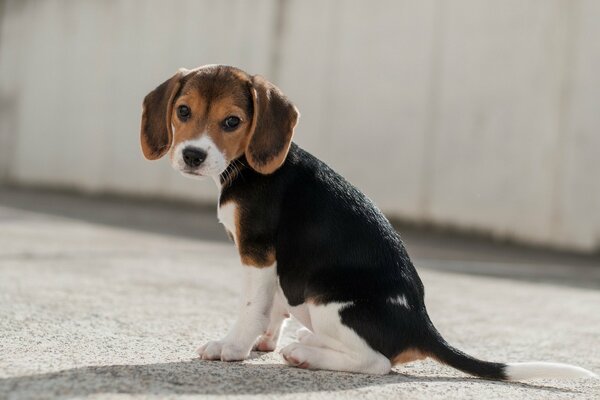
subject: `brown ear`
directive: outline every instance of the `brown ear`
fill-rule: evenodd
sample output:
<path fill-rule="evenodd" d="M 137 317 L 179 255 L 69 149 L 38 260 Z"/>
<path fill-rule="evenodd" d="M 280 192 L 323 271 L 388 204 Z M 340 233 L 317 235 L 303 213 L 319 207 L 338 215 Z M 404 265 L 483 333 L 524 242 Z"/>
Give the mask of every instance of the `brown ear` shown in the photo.
<path fill-rule="evenodd" d="M 141 121 L 141 145 L 144 156 L 150 160 L 160 159 L 170 148 L 172 141 L 172 133 L 171 120 L 173 101 L 182 83 L 182 79 L 189 71 L 182 68 L 172 77 L 160 85 L 145 97 L 143 103 L 143 109 Z"/>
<path fill-rule="evenodd" d="M 299 117 L 299 113 L 295 106 L 288 100 L 278 88 L 260 76 L 252 76 L 252 90 L 254 111 L 249 140 L 245 152 L 246 158 L 252 168 L 262 174 L 271 174 L 282 165 L 288 153 L 295 127 Z"/>

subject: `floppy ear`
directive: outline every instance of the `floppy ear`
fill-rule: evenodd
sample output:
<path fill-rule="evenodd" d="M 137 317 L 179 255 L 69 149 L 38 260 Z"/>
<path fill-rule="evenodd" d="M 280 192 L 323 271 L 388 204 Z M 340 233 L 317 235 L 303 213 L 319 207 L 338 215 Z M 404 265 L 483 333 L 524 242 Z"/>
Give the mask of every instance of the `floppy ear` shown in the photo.
<path fill-rule="evenodd" d="M 295 106 L 288 100 L 278 88 L 260 76 L 252 76 L 251 86 L 254 111 L 249 140 L 245 152 L 246 158 L 252 168 L 262 174 L 271 174 L 282 165 L 288 153 L 295 127 L 299 117 L 299 113 Z"/>
<path fill-rule="evenodd" d="M 143 109 L 141 121 L 141 145 L 144 156 L 150 160 L 160 159 L 170 148 L 172 141 L 172 133 L 171 120 L 173 101 L 175 96 L 180 88 L 182 83 L 182 79 L 189 71 L 182 68 L 172 77 L 160 85 L 145 97 L 143 103 Z"/>

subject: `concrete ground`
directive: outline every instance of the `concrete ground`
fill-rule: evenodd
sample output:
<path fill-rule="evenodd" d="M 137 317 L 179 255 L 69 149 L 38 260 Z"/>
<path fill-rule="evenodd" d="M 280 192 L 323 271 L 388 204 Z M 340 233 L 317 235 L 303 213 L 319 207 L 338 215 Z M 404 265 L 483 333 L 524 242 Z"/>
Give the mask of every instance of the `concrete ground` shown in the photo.
<path fill-rule="evenodd" d="M 204 397 L 285 398 L 441 399 L 454 398 L 500 399 L 513 398 L 542 399 L 600 399 L 600 381 L 592 380 L 515 383 L 494 382 L 473 378 L 429 360 L 399 367 L 387 376 L 369 376 L 336 372 L 299 370 L 284 365 L 279 354 L 253 353 L 251 360 L 240 363 L 197 361 L 194 350 L 203 342 L 223 336 L 235 317 L 240 269 L 235 251 L 217 224 L 214 209 L 107 198 L 92 198 L 39 191 L 0 188 L 0 399 L 73 398 L 179 398 Z M 407 229 L 404 238 L 424 281 L 431 318 L 449 341 L 470 354 L 494 361 L 554 361 L 574 363 L 600 373 L 600 264 L 597 258 L 521 248 L 462 237 Z M 296 323 L 290 322 L 282 343 L 290 342 Z"/>

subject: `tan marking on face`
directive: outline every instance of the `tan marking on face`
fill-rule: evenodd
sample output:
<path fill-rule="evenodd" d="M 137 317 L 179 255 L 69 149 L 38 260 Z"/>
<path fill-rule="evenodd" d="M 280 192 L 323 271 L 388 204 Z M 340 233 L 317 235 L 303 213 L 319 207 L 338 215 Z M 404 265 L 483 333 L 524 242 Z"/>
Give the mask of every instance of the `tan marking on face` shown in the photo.
<path fill-rule="evenodd" d="M 392 365 L 407 363 L 415 361 L 422 360 L 429 356 L 420 351 L 421 350 L 411 348 L 403 351 L 400 353 L 392 357 L 391 360 Z"/>
<path fill-rule="evenodd" d="M 172 148 L 173 149 L 181 142 L 188 140 L 199 138 L 201 133 L 205 130 L 205 126 L 202 110 L 206 108 L 207 99 L 205 99 L 197 93 L 191 91 L 191 93 L 180 96 L 174 104 L 172 112 L 172 124 L 174 128 L 174 138 Z M 187 105 L 191 111 L 191 117 L 185 122 L 180 120 L 177 114 L 177 108 L 182 105 Z"/>
<path fill-rule="evenodd" d="M 209 77 L 200 73 L 190 78 L 175 101 L 172 112 L 172 122 L 174 129 L 174 134 L 172 150 L 176 149 L 178 144 L 184 141 L 198 139 L 207 134 L 218 149 L 225 157 L 228 162 L 243 154 L 249 139 L 253 116 L 247 111 L 247 104 L 244 104 L 245 99 L 251 100 L 249 89 L 249 77 L 240 71 L 232 70 L 221 80 L 217 77 Z M 236 129 L 232 131 L 224 130 L 223 121 L 230 116 L 240 117 L 240 123 Z M 177 114 L 178 106 L 185 105 L 190 108 L 191 116 L 185 121 L 180 120 Z"/>
<path fill-rule="evenodd" d="M 250 130 L 252 116 L 248 116 L 245 111 L 234 102 L 232 98 L 228 97 L 215 101 L 211 106 L 211 120 L 216 122 L 209 126 L 208 133 L 212 140 L 219 149 L 229 161 L 242 155 L 245 149 Z M 222 123 L 226 118 L 232 116 L 240 118 L 241 122 L 236 130 L 230 132 L 223 130 Z"/>

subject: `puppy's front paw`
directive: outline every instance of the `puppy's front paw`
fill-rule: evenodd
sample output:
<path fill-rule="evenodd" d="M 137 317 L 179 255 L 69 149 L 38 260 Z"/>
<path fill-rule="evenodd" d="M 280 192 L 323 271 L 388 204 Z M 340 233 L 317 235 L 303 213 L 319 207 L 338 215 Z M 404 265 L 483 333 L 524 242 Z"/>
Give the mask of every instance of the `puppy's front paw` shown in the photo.
<path fill-rule="evenodd" d="M 244 349 L 237 345 L 233 343 L 224 343 L 221 352 L 221 361 L 240 361 L 246 359 L 249 355 L 250 351 Z"/>
<path fill-rule="evenodd" d="M 219 340 L 220 341 L 212 341 L 208 342 L 199 348 L 197 351 L 200 358 L 206 360 L 220 360 L 221 356 L 221 352 L 224 342 Z"/>
<path fill-rule="evenodd" d="M 201 359 L 206 360 L 237 361 L 245 360 L 249 355 L 249 351 L 247 351 L 236 344 L 221 340 L 217 341 L 211 341 L 202 346 L 198 349 L 198 353 Z"/>
<path fill-rule="evenodd" d="M 271 352 L 275 350 L 277 343 L 277 339 L 268 333 L 261 335 L 254 346 L 254 350 L 261 352 Z"/>

